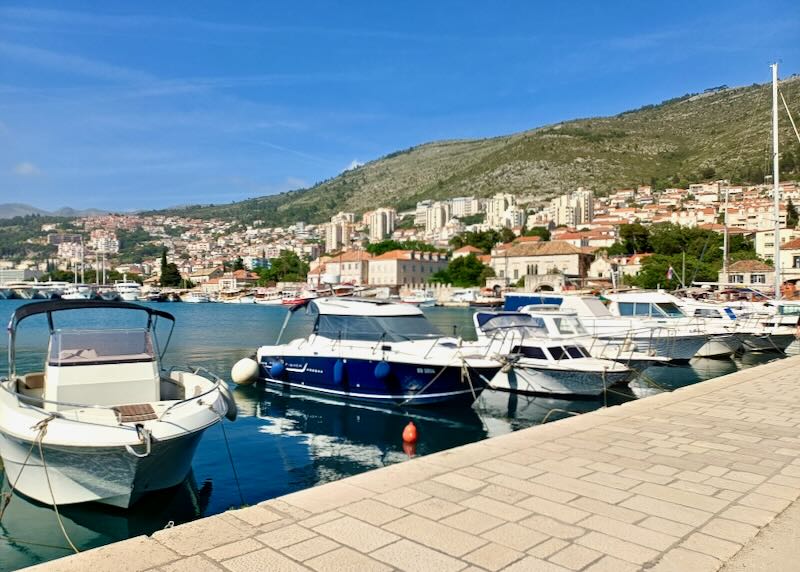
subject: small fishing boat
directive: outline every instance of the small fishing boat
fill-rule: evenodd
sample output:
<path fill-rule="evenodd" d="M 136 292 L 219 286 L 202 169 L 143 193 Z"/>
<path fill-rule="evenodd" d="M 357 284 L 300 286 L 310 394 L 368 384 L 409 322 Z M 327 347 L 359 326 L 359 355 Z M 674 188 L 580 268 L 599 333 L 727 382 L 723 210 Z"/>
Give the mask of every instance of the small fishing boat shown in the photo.
<path fill-rule="evenodd" d="M 349 298 L 316 298 L 294 307 L 288 314 L 275 344 L 260 347 L 256 353 L 257 364 L 247 359 L 235 365 L 231 376 L 240 384 L 255 375 L 267 383 L 294 390 L 310 391 L 351 400 L 369 401 L 404 406 L 456 403 L 471 404 L 480 395 L 487 383 L 500 369 L 501 363 L 482 354 L 479 345 L 463 343 L 460 339 L 444 336 L 435 329 L 419 308 L 407 304 Z M 303 308 L 313 318 L 313 329 L 309 336 L 281 344 L 280 339 L 291 317 Z M 241 365 L 241 371 L 253 372 L 242 376 L 236 374 Z"/>
<path fill-rule="evenodd" d="M 0 454 L 8 480 L 18 492 L 50 506 L 96 501 L 126 509 L 147 492 L 172 487 L 181 483 L 190 474 L 192 457 L 204 431 L 225 417 L 236 419 L 236 405 L 225 382 L 201 368 L 161 370 L 160 363 L 167 345 L 160 352 L 155 333 L 159 320 L 168 320 L 170 337 L 176 319 L 169 313 L 125 302 L 63 301 L 26 304 L 15 311 L 9 324 L 9 377 L 0 381 Z M 24 319 L 45 314 L 49 330 L 49 343 L 43 370 L 23 374 L 17 370 L 15 358 L 18 327 Z M 89 329 L 56 327 L 63 316 L 95 310 L 114 311 L 117 318 L 129 318 L 145 316 L 140 327 Z"/>

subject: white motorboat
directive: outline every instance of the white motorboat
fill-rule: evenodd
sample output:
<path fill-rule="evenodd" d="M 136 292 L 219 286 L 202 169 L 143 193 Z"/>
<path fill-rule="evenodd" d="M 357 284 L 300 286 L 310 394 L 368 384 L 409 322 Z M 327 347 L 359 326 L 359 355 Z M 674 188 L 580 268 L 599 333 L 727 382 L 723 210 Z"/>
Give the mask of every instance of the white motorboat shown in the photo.
<path fill-rule="evenodd" d="M 268 383 L 294 390 L 310 391 L 351 400 L 371 401 L 403 406 L 455 403 L 472 404 L 501 367 L 501 363 L 486 356 L 484 348 L 438 333 L 419 308 L 407 304 L 349 298 L 316 298 L 294 307 L 289 313 L 276 343 L 257 348 L 258 377 Z M 313 331 L 307 337 L 279 343 L 290 317 L 302 308 L 314 316 Z"/>
<path fill-rule="evenodd" d="M 485 311 L 475 313 L 473 319 L 479 342 L 486 344 L 489 354 L 496 353 L 504 357 L 507 363 L 489 383 L 492 388 L 516 393 L 561 395 L 598 396 L 613 385 L 627 383 L 638 373 L 623 364 L 612 360 L 593 357 L 577 335 L 550 335 L 544 318 L 523 312 L 497 312 Z"/>
<path fill-rule="evenodd" d="M 436 299 L 430 291 L 426 290 L 414 290 L 408 295 L 400 297 L 401 302 L 423 308 L 436 306 Z"/>
<path fill-rule="evenodd" d="M 160 370 L 160 359 L 167 347 L 160 351 L 154 334 L 160 319 L 168 320 L 171 335 L 175 317 L 165 312 L 124 302 L 66 301 L 26 304 L 15 311 L 9 325 L 9 377 L 0 381 L 0 454 L 8 480 L 18 492 L 45 504 L 61 505 L 95 501 L 127 509 L 145 493 L 178 485 L 188 476 L 195 450 L 204 431 L 225 416 L 234 420 L 237 408 L 224 381 L 200 368 Z M 25 318 L 45 314 L 49 328 L 49 343 L 43 370 L 25 373 L 17 370 L 15 344 L 19 325 Z M 127 311 L 126 317 L 144 316 L 142 326 L 97 330 L 58 328 L 62 316 L 99 310 Z"/>
<path fill-rule="evenodd" d="M 116 281 L 114 285 L 114 289 L 122 301 L 134 302 L 139 300 L 142 294 L 141 286 L 138 282 L 132 281 L 128 281 L 126 275 L 123 275 L 123 281 Z"/>
<path fill-rule="evenodd" d="M 95 294 L 94 290 L 90 286 L 83 284 L 71 284 L 62 290 L 61 298 L 64 300 L 90 300 L 94 298 Z"/>
<path fill-rule="evenodd" d="M 204 293 L 200 292 L 189 292 L 188 294 L 181 296 L 181 301 L 188 303 L 209 303 L 210 299 L 208 295 Z"/>

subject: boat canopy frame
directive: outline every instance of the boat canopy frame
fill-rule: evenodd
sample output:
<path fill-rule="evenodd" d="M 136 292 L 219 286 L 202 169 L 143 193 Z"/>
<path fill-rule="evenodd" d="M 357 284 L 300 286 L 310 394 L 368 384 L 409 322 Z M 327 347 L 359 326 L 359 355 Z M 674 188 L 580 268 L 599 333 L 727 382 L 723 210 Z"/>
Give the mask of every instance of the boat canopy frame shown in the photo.
<path fill-rule="evenodd" d="M 176 320 L 174 316 L 168 312 L 131 303 L 118 301 L 70 300 L 57 300 L 25 304 L 17 309 L 12 315 L 7 328 L 9 335 L 8 352 L 9 378 L 13 379 L 16 375 L 16 365 L 15 361 L 16 351 L 15 345 L 17 329 L 22 321 L 32 316 L 46 314 L 48 327 L 51 336 L 56 332 L 53 320 L 53 313 L 70 310 L 101 309 L 120 309 L 147 312 L 147 319 L 146 330 L 152 332 L 156 347 L 159 360 L 163 358 L 169 345 L 174 329 Z M 164 347 L 160 348 L 156 333 L 156 327 L 159 317 L 170 321 L 170 329 Z"/>

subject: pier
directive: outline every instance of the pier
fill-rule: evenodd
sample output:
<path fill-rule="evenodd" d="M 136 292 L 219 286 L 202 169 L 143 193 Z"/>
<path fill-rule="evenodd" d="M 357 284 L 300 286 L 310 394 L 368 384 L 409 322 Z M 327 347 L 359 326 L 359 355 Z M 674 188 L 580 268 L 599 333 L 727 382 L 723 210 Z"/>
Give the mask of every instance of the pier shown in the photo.
<path fill-rule="evenodd" d="M 437 453 L 202 519 L 32 567 L 31 571 L 199 572 L 393 570 L 477 571 L 481 570 L 626 572 L 639 570 L 704 572 L 709 571 L 796 567 L 800 514 L 800 386 L 794 367 L 800 366 L 800 356 L 773 362 L 688 387 Z"/>

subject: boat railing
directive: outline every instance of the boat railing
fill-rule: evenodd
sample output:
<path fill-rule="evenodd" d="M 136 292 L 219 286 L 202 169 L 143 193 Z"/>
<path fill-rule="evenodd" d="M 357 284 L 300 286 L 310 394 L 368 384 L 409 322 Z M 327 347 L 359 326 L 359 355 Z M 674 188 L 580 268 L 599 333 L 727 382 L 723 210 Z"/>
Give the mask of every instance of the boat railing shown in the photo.
<path fill-rule="evenodd" d="M 159 419 L 163 418 L 170 411 L 175 408 L 188 403 L 196 401 L 216 391 L 220 390 L 222 385 L 226 383 L 224 380 L 206 368 L 201 366 L 194 366 L 187 364 L 186 367 L 191 374 L 201 376 L 215 383 L 212 387 L 204 392 L 175 402 L 168 407 L 160 414 Z M 169 376 L 176 370 L 177 366 L 172 366 L 168 371 Z"/>

